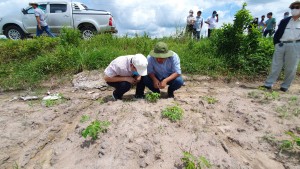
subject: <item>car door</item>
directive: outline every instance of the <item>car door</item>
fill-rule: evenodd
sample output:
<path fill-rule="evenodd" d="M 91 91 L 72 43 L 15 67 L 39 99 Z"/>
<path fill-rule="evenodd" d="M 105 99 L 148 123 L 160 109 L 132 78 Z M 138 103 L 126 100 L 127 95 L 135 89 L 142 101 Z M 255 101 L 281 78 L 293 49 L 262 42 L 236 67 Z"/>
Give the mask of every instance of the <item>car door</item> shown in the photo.
<path fill-rule="evenodd" d="M 22 22 L 25 29 L 29 33 L 35 34 L 36 32 L 37 27 L 37 23 L 36 18 L 34 14 L 34 9 L 31 7 L 29 7 L 25 9 L 23 13 L 24 14 L 22 18 Z M 41 4 L 37 7 L 41 9 L 45 12 L 46 16 L 47 19 L 47 12 L 46 7 L 47 9 L 47 4 Z"/>
<path fill-rule="evenodd" d="M 71 10 L 67 3 L 50 3 L 50 9 L 48 17 L 47 22 L 52 32 L 57 33 L 59 33 L 62 28 L 64 27 L 68 28 L 72 28 L 72 19 Z"/>

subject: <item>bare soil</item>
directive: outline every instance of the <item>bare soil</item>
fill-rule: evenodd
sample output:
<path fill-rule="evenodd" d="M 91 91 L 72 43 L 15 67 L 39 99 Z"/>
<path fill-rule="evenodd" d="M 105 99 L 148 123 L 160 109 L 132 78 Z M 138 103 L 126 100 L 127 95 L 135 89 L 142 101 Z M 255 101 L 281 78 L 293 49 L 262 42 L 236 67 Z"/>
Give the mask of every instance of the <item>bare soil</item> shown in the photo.
<path fill-rule="evenodd" d="M 0 92 L 0 139 L 0 169 L 18 168 L 39 169 L 49 168 L 58 169 L 136 169 L 140 168 L 155 169 L 179 169 L 184 167 L 182 161 L 183 151 L 187 151 L 196 156 L 203 156 L 213 164 L 212 168 L 233 169 L 300 169 L 300 156 L 299 149 L 279 152 L 278 144 L 280 140 L 291 139 L 283 132 L 292 131 L 300 136 L 300 95 L 299 79 L 295 81 L 289 91 L 285 93 L 277 90 L 277 85 L 273 91 L 264 91 L 257 88 L 263 82 L 236 82 L 226 83 L 221 80 L 213 80 L 209 77 L 191 76 L 185 77 L 186 84 L 175 93 L 175 99 L 164 98 L 165 92 L 157 103 L 150 103 L 143 99 L 133 99 L 134 89 L 126 94 L 124 100 L 112 101 L 111 96 L 112 88 L 106 87 L 98 71 L 84 72 L 74 77 L 73 83 L 66 83 L 62 85 L 49 85 L 41 89 L 36 89 L 29 91 Z M 99 134 L 99 138 L 94 141 L 89 137 L 86 139 L 81 136 L 81 132 L 94 120 L 107 121 L 112 122 L 107 132 Z M 174 123 L 161 116 L 161 111 L 167 107 L 177 105 L 184 109 L 183 119 Z M 59 93 L 65 97 L 50 104 L 41 100 L 48 94 L 55 94 Z M 20 100 L 20 96 L 38 96 L 39 100 Z M 90 116 L 90 120 L 83 123 L 79 122 L 84 114 Z M 216 99 L 215 103 L 209 104 L 207 97 Z"/>

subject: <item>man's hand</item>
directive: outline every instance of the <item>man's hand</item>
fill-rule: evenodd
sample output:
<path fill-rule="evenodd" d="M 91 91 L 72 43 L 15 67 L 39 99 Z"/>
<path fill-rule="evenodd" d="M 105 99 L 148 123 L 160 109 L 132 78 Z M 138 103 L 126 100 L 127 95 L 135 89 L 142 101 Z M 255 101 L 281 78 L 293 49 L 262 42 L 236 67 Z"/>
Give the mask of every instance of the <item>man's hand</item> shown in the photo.
<path fill-rule="evenodd" d="M 164 89 L 167 85 L 167 84 L 166 80 L 164 80 L 160 82 L 159 87 L 160 89 Z"/>
<path fill-rule="evenodd" d="M 125 80 L 126 81 L 132 84 L 138 83 L 137 82 L 137 80 L 135 78 L 131 77 L 126 77 Z"/>
<path fill-rule="evenodd" d="M 41 25 L 38 25 L 39 30 L 42 30 Z"/>
<path fill-rule="evenodd" d="M 153 79 L 153 84 L 154 88 L 159 89 L 160 88 L 160 84 L 159 80 L 155 79 L 154 81 Z"/>
<path fill-rule="evenodd" d="M 135 76 L 135 80 L 138 82 L 142 81 L 141 80 L 141 76 L 137 76 L 136 78 Z"/>

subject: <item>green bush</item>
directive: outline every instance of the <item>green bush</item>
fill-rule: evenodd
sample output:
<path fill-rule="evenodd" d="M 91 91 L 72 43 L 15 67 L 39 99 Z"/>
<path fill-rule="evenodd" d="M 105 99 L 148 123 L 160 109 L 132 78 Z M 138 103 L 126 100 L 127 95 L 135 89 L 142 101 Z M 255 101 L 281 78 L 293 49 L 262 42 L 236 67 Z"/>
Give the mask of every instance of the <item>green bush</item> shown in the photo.
<path fill-rule="evenodd" d="M 262 36 L 259 29 L 255 28 L 254 25 L 251 25 L 252 17 L 249 10 L 246 9 L 246 3 L 244 3 L 243 8 L 235 14 L 234 24 L 224 24 L 221 29 L 214 31 L 212 35 L 212 41 L 216 46 L 217 52 L 216 56 L 225 58 L 229 69 L 249 75 L 249 74 L 256 75 L 260 73 L 266 74 L 270 65 L 271 58 L 274 48 L 270 39 L 266 39 L 261 37 Z"/>

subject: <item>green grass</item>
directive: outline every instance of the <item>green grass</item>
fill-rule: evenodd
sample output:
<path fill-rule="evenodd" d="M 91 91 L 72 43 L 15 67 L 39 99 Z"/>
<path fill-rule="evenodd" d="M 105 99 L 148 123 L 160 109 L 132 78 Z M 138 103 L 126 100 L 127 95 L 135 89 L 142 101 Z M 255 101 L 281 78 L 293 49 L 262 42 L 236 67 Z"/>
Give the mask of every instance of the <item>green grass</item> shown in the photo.
<path fill-rule="evenodd" d="M 47 80 L 53 76 L 62 76 L 72 75 L 85 70 L 105 69 L 108 64 L 114 59 L 119 56 L 132 54 L 141 53 L 147 56 L 154 46 L 159 41 L 163 41 L 168 44 L 169 48 L 179 55 L 181 62 L 181 66 L 183 74 L 197 74 L 213 76 L 248 76 L 249 70 L 243 67 L 232 69 L 226 57 L 218 55 L 215 46 L 210 39 L 205 38 L 198 42 L 189 39 L 184 37 L 180 38 L 168 37 L 150 39 L 148 35 L 129 37 L 126 36 L 122 37 L 113 36 L 109 34 L 101 34 L 96 36 L 90 40 L 86 41 L 78 38 L 78 32 L 71 30 L 66 30 L 64 34 L 60 37 L 54 38 L 42 37 L 29 40 L 18 40 L 20 41 L 4 40 L 0 40 L 0 89 L 8 90 L 21 89 L 25 89 L 39 86 L 42 81 Z M 262 76 L 261 72 L 250 76 Z M 271 58 L 263 57 L 266 61 L 270 62 Z M 267 41 L 271 43 L 271 39 L 263 39 Z M 266 72 L 270 68 L 266 67 Z"/>
<path fill-rule="evenodd" d="M 98 138 L 98 134 L 101 133 L 102 133 L 106 132 L 110 124 L 110 122 L 106 121 L 102 121 L 96 120 L 92 122 L 87 128 L 82 131 L 82 135 L 84 138 L 88 138 L 86 137 L 89 136 L 94 140 L 96 140 Z"/>
<path fill-rule="evenodd" d="M 145 96 L 145 97 L 147 101 L 152 103 L 156 103 L 160 97 L 160 94 L 159 93 L 155 93 L 151 92 L 152 93 L 147 93 Z"/>

